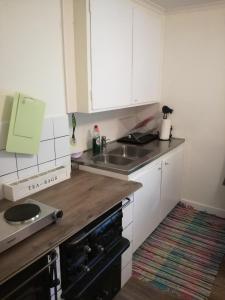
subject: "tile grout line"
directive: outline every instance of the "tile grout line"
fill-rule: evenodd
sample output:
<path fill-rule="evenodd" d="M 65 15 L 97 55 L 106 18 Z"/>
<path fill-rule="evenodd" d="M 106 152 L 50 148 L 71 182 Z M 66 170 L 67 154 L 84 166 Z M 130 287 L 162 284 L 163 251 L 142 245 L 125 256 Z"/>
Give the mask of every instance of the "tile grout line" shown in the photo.
<path fill-rule="evenodd" d="M 16 163 L 16 169 L 17 177 L 19 180 L 19 173 L 18 166 L 17 155 L 15 152 L 14 155 Z"/>

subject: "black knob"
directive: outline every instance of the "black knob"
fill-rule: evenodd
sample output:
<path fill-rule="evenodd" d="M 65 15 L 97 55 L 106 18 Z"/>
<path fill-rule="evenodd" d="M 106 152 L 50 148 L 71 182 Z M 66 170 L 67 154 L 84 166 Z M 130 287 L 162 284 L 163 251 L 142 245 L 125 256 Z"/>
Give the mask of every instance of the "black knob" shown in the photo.
<path fill-rule="evenodd" d="M 89 253 L 93 250 L 87 245 L 85 245 L 84 247 L 84 251 L 87 253 Z"/>
<path fill-rule="evenodd" d="M 97 245 L 97 248 L 98 252 L 104 252 L 104 247 L 101 245 Z"/>
<path fill-rule="evenodd" d="M 58 287 L 56 286 L 60 285 L 61 282 L 60 281 L 57 277 L 56 279 L 52 280 L 51 284 L 50 285 L 51 289 L 53 287 Z"/>
<path fill-rule="evenodd" d="M 90 272 L 90 268 L 86 265 L 81 265 L 81 270 L 86 273 Z"/>
<path fill-rule="evenodd" d="M 96 300 L 103 300 L 103 298 L 99 296 L 98 297 L 97 295 Z"/>
<path fill-rule="evenodd" d="M 58 210 L 56 214 L 57 218 L 62 218 L 63 216 L 63 211 L 62 210 Z"/>
<path fill-rule="evenodd" d="M 106 296 L 109 296 L 109 291 L 107 290 L 103 290 L 103 294 Z"/>
<path fill-rule="evenodd" d="M 62 210 L 58 210 L 54 212 L 52 216 L 55 222 L 58 220 L 56 219 L 62 218 L 63 214 L 63 211 Z"/>

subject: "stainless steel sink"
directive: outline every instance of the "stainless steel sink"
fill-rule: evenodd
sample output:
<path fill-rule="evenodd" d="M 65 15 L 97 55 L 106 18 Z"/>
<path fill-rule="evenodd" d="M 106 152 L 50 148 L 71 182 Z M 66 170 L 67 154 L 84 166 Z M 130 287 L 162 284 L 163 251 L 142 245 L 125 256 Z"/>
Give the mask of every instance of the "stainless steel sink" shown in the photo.
<path fill-rule="evenodd" d="M 132 162 L 133 162 L 133 160 L 128 158 L 122 157 L 124 156 L 119 156 L 107 154 L 101 154 L 94 157 L 93 156 L 93 161 L 96 162 L 98 162 L 106 164 L 123 165 L 123 166 L 127 165 Z"/>
<path fill-rule="evenodd" d="M 129 158 L 129 157 L 134 159 L 135 158 L 141 158 L 145 156 L 151 152 L 151 150 L 141 148 L 134 146 L 123 145 L 109 152 L 110 155 L 119 155 L 124 158 Z"/>

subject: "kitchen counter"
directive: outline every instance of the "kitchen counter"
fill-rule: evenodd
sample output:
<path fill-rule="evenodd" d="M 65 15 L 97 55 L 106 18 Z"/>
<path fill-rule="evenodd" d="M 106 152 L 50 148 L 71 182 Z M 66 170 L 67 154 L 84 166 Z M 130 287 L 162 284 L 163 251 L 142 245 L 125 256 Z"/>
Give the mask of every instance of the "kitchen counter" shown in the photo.
<path fill-rule="evenodd" d="M 147 144 L 141 145 L 135 145 L 140 149 L 144 149 L 149 150 L 149 153 L 142 157 L 134 158 L 130 163 L 125 165 L 121 164 L 115 165 L 108 163 L 96 162 L 95 157 L 97 157 L 92 155 L 92 150 L 86 151 L 81 157 L 77 159 L 73 159 L 74 162 L 85 166 L 101 169 L 122 174 L 128 175 L 148 164 L 155 160 L 161 156 L 172 150 L 180 145 L 186 141 L 182 138 L 173 138 L 169 141 L 165 141 L 155 140 Z M 116 142 L 112 142 L 107 144 L 107 154 L 119 147 L 126 144 Z M 134 147 L 132 144 L 128 146 Z"/>
<path fill-rule="evenodd" d="M 0 254 L 0 285 L 25 268 L 39 258 L 44 255 L 75 234 L 98 217 L 118 203 L 125 197 L 130 195 L 141 187 L 140 183 L 130 181 L 130 182 L 76 170 L 72 175 L 71 179 L 65 181 L 29 197 L 33 199 L 62 210 L 64 214 L 62 220 L 55 224 L 49 226 Z M 0 200 L 0 212 L 15 204 L 6 200 Z"/>

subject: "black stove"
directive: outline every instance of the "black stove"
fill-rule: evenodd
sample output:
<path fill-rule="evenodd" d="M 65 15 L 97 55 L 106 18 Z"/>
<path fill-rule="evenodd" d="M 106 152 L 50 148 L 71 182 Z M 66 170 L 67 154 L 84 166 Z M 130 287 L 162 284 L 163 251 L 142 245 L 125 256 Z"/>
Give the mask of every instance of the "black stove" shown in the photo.
<path fill-rule="evenodd" d="M 95 300 L 97 299 L 112 300 L 120 289 L 121 285 L 121 255 L 130 245 L 129 241 L 122 236 L 122 207 L 120 203 L 86 227 L 80 232 L 65 242 L 60 247 L 61 268 L 62 290 L 62 298 L 66 300 Z M 131 200 L 127 199 L 126 206 Z"/>

